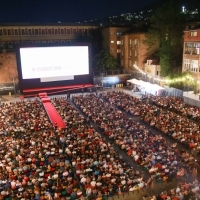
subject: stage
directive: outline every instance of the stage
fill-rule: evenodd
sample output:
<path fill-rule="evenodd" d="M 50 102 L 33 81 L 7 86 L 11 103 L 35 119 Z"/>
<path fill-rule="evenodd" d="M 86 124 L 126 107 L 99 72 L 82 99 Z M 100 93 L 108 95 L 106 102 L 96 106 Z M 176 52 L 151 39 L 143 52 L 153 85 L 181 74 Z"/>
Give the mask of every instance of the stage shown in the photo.
<path fill-rule="evenodd" d="M 62 86 L 50 87 L 40 88 L 24 89 L 22 92 L 22 96 L 23 94 L 24 98 L 29 97 L 33 97 L 38 96 L 39 93 L 43 93 L 44 92 L 48 94 L 46 95 L 54 95 L 61 94 L 81 92 L 83 90 L 88 90 L 86 89 L 91 88 L 94 86 L 91 84 L 80 84 L 76 85 Z"/>

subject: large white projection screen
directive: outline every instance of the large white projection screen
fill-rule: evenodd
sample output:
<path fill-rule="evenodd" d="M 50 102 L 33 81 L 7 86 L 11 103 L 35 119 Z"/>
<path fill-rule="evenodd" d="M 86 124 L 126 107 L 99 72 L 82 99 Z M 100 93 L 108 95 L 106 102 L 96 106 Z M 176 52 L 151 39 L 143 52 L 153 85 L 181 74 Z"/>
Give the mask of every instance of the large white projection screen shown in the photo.
<path fill-rule="evenodd" d="M 64 46 L 62 47 L 38 47 L 20 48 L 20 56 L 21 62 L 22 78 L 25 79 L 45 78 L 60 77 L 71 77 L 75 75 L 82 75 L 89 74 L 89 51 L 88 46 Z"/>

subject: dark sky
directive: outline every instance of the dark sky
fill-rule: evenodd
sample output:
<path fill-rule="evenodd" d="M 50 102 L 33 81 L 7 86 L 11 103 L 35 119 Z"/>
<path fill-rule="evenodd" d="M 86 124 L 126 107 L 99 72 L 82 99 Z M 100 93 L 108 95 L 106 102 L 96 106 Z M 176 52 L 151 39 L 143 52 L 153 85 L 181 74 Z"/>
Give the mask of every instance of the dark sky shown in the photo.
<path fill-rule="evenodd" d="M 57 21 L 66 22 L 76 22 L 85 20 L 98 19 L 111 16 L 134 11 L 136 9 L 142 8 L 147 5 L 158 1 L 160 0 L 0 0 L 0 22 L 59 22 Z"/>

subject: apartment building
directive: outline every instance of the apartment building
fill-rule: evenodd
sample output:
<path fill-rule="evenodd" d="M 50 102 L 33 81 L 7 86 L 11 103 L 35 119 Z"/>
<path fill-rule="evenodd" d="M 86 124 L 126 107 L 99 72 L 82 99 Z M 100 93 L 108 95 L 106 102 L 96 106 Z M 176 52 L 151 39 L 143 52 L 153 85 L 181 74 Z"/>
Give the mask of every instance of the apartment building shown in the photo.
<path fill-rule="evenodd" d="M 0 24 L 0 52 L 4 51 L 11 52 L 9 51 L 14 51 L 15 47 L 15 45 L 22 44 L 31 44 L 64 43 L 72 43 L 76 42 L 78 37 L 81 35 L 85 35 L 89 34 L 90 30 L 98 27 L 96 25 L 88 24 L 80 24 L 76 23 L 72 24 L 58 23 L 53 24 L 53 23 L 48 24 L 48 23 L 43 24 L 25 23 L 16 24 L 12 24 L 6 23 L 8 24 Z"/>
<path fill-rule="evenodd" d="M 186 72 L 187 71 L 192 73 L 195 79 L 196 78 L 200 78 L 200 21 L 197 26 L 190 27 L 184 31 L 184 42 L 183 53 L 182 72 Z"/>
<path fill-rule="evenodd" d="M 130 29 L 130 27 L 126 27 L 120 26 L 116 27 L 108 26 L 110 27 L 106 27 L 102 28 L 102 38 L 103 36 L 102 46 L 103 50 L 107 51 L 113 56 L 117 59 L 119 67 L 121 64 L 121 48 L 122 46 L 121 35 L 125 32 Z"/>

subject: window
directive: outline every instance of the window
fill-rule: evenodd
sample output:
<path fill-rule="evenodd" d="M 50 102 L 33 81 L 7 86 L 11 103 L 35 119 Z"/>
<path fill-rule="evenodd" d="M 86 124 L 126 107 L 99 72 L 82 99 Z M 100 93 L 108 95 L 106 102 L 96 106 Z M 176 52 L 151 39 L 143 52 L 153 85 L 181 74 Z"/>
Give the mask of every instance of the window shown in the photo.
<path fill-rule="evenodd" d="M 54 41 L 55 45 L 56 44 L 60 42 L 57 40 Z"/>
<path fill-rule="evenodd" d="M 184 70 L 190 70 L 190 59 L 185 59 L 184 62 Z"/>
<path fill-rule="evenodd" d="M 130 59 L 129 61 L 129 67 L 133 66 L 132 65 L 132 61 Z"/>
<path fill-rule="evenodd" d="M 129 44 L 131 45 L 132 44 L 132 40 L 130 38 Z"/>
<path fill-rule="evenodd" d="M 26 41 L 22 41 L 22 44 L 26 44 Z"/>
<path fill-rule="evenodd" d="M 33 41 L 30 41 L 27 43 L 32 44 L 33 44 Z"/>
<path fill-rule="evenodd" d="M 3 35 L 3 31 L 4 30 L 0 29 L 0 35 Z"/>
<path fill-rule="evenodd" d="M 5 46 L 4 42 L 0 42 L 0 48 L 4 48 Z"/>
<path fill-rule="evenodd" d="M 69 40 L 67 40 L 67 43 L 71 43 L 71 41 Z"/>
<path fill-rule="evenodd" d="M 42 35 L 45 35 L 45 29 L 42 29 Z"/>
<path fill-rule="evenodd" d="M 138 53 L 136 49 L 135 51 L 135 57 L 139 56 L 138 55 Z"/>
<path fill-rule="evenodd" d="M 85 33 L 87 36 L 88 32 L 88 29 L 85 29 Z"/>
<path fill-rule="evenodd" d="M 132 53 L 131 49 L 129 52 L 129 56 L 131 57 Z"/>
<path fill-rule="evenodd" d="M 123 62 L 124 63 L 122 59 L 121 61 L 121 66 L 123 66 Z"/>
<path fill-rule="evenodd" d="M 7 31 L 7 35 L 11 35 L 11 30 L 9 28 Z"/>
<path fill-rule="evenodd" d="M 61 43 L 65 43 L 65 40 L 61 40 Z"/>
<path fill-rule="evenodd" d="M 82 34 L 82 29 L 79 29 L 79 34 Z"/>
<path fill-rule="evenodd" d="M 18 33 L 18 29 L 15 29 L 14 32 L 15 35 L 20 35 Z"/>
<path fill-rule="evenodd" d="M 197 31 L 191 31 L 190 34 L 191 37 L 196 37 L 197 35 Z"/>
<path fill-rule="evenodd" d="M 114 32 L 110 32 L 111 36 L 113 33 Z"/>
<path fill-rule="evenodd" d="M 42 44 L 46 44 L 46 41 L 41 41 Z"/>
<path fill-rule="evenodd" d="M 134 41 L 135 46 L 137 47 L 138 43 L 138 40 L 136 38 Z"/>
<path fill-rule="evenodd" d="M 147 65 L 151 65 L 152 61 L 153 60 L 147 60 Z"/>
<path fill-rule="evenodd" d="M 123 57 L 124 52 L 122 49 L 121 54 Z"/>
<path fill-rule="evenodd" d="M 35 29 L 35 35 L 38 35 L 39 33 L 38 29 Z"/>
<path fill-rule="evenodd" d="M 19 45 L 20 43 L 21 42 L 17 41 L 16 40 L 15 45 Z"/>
<path fill-rule="evenodd" d="M 76 34 L 76 29 L 73 29 L 73 34 Z"/>
<path fill-rule="evenodd" d="M 196 72 L 198 71 L 198 60 L 191 60 L 191 71 Z"/>
<path fill-rule="evenodd" d="M 28 29 L 28 35 L 32 35 L 32 33 L 31 29 Z"/>
<path fill-rule="evenodd" d="M 54 34 L 57 35 L 58 33 L 58 29 L 54 29 Z"/>
<path fill-rule="evenodd" d="M 70 34 L 70 29 L 67 29 L 67 34 Z"/>
<path fill-rule="evenodd" d="M 40 41 L 35 41 L 35 44 L 40 44 Z"/>
<path fill-rule="evenodd" d="M 21 29 L 21 35 L 25 35 L 25 30 L 23 29 Z"/>
<path fill-rule="evenodd" d="M 48 29 L 48 35 L 51 35 L 51 29 Z"/>
<path fill-rule="evenodd" d="M 53 44 L 53 41 L 49 40 L 51 41 L 48 41 L 49 44 Z"/>
<path fill-rule="evenodd" d="M 61 34 L 64 34 L 64 29 L 61 29 Z"/>
<path fill-rule="evenodd" d="M 117 45 L 121 45 L 121 41 L 117 41 Z"/>
<path fill-rule="evenodd" d="M 123 45 L 123 40 L 121 40 L 121 45 Z"/>
<path fill-rule="evenodd" d="M 117 49 L 117 53 L 121 53 L 121 49 Z"/>
<path fill-rule="evenodd" d="M 11 48 L 9 49 L 13 48 L 13 43 L 11 42 L 8 43 L 8 48 Z"/>
<path fill-rule="evenodd" d="M 111 43 L 113 44 L 114 42 L 112 39 Z"/>
<path fill-rule="evenodd" d="M 117 32 L 117 36 L 121 36 L 122 33 L 121 32 Z"/>

